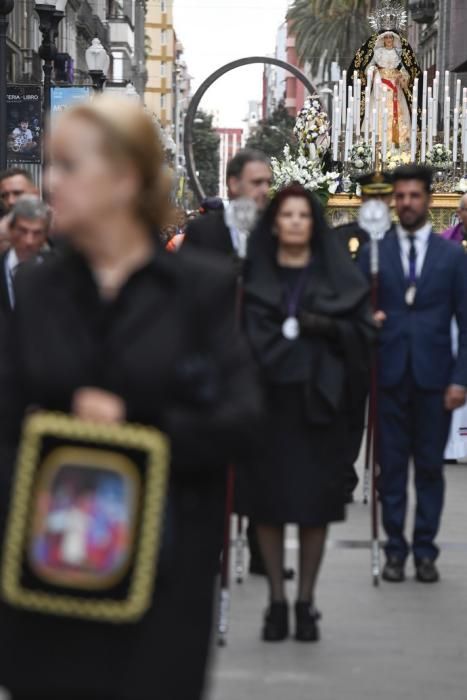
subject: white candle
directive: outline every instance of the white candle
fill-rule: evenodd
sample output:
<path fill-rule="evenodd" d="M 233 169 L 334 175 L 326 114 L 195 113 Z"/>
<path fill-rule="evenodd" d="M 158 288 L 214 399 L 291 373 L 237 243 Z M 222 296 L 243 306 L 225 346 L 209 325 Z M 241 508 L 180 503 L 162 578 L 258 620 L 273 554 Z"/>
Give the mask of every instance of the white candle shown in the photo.
<path fill-rule="evenodd" d="M 338 103 L 335 110 L 335 126 L 333 135 L 334 139 L 333 144 L 333 160 L 338 161 L 339 138 L 340 132 L 340 107 Z"/>
<path fill-rule="evenodd" d="M 346 123 L 347 106 L 346 108 L 347 102 L 347 90 L 346 86 L 347 82 L 347 72 L 345 69 L 342 74 L 342 82 L 343 86 L 342 93 L 342 102 L 341 106 L 342 114 L 342 126 L 344 130 Z"/>
<path fill-rule="evenodd" d="M 347 107 L 346 124 L 345 144 L 344 155 L 344 162 L 348 162 L 349 153 L 351 146 L 351 139 L 352 117 L 352 107 Z"/>
<path fill-rule="evenodd" d="M 461 80 L 457 78 L 456 85 L 456 99 L 455 106 L 458 110 L 459 112 L 461 105 L 461 101 L 460 103 L 461 97 Z"/>
<path fill-rule="evenodd" d="M 369 79 L 365 91 L 365 106 L 364 129 L 364 138 L 366 144 L 369 140 L 370 122 L 370 95 L 371 85 Z"/>
<path fill-rule="evenodd" d="M 426 158 L 426 147 L 427 125 L 427 110 L 423 108 L 422 113 L 422 119 L 421 142 L 421 162 L 425 164 Z"/>
<path fill-rule="evenodd" d="M 357 83 L 356 103 L 355 112 L 355 132 L 357 137 L 360 137 L 361 131 L 361 80 L 362 79 L 358 78 Z"/>
<path fill-rule="evenodd" d="M 445 79 L 444 83 L 445 87 L 445 92 L 447 92 L 447 96 L 450 96 L 450 73 L 447 69 L 445 72 Z"/>
<path fill-rule="evenodd" d="M 352 149 L 353 143 L 354 119 L 354 103 L 353 98 L 348 108 L 349 116 L 349 151 Z"/>
<path fill-rule="evenodd" d="M 415 107 L 416 112 L 418 108 L 418 99 L 419 83 L 419 79 L 415 78 L 414 82 L 412 98 L 412 109 Z M 422 109 L 423 107 L 423 102 L 422 104 Z"/>
<path fill-rule="evenodd" d="M 463 130 L 464 134 L 463 145 L 463 163 L 467 165 L 467 110 L 465 109 L 464 108 L 463 121 Z"/>
<path fill-rule="evenodd" d="M 433 112 L 433 135 L 435 139 L 438 131 L 438 115 L 439 93 L 439 71 L 436 71 L 435 78 L 433 82 L 433 97 L 434 101 Z"/>
<path fill-rule="evenodd" d="M 458 149 L 459 125 L 459 110 L 456 102 L 456 106 L 454 110 L 454 118 L 453 141 L 453 146 L 452 150 L 453 154 L 453 161 L 454 167 L 457 163 Z"/>
<path fill-rule="evenodd" d="M 431 151 L 433 147 L 433 98 L 429 94 L 428 101 L 428 151 Z"/>
<path fill-rule="evenodd" d="M 467 138 L 467 132 L 466 134 L 467 126 L 467 95 L 463 102 L 462 116 L 461 133 L 462 153 L 463 157 L 465 153 L 465 145 Z"/>
<path fill-rule="evenodd" d="M 412 111 L 411 132 L 411 162 L 415 163 L 416 159 L 417 134 L 417 109 L 413 107 Z"/>
<path fill-rule="evenodd" d="M 358 75 L 357 71 L 354 71 L 353 76 L 353 89 L 354 105 L 353 120 L 354 124 L 356 120 L 356 102 L 357 98 L 358 82 Z"/>
<path fill-rule="evenodd" d="M 427 101 L 428 79 L 428 74 L 426 70 L 423 73 L 423 80 L 422 105 L 422 109 L 427 109 Z"/>
<path fill-rule="evenodd" d="M 377 129 L 377 112 L 376 108 L 373 108 L 372 113 L 372 141 L 371 145 L 372 149 L 372 160 L 374 165 L 376 159 L 376 151 Z"/>
<path fill-rule="evenodd" d="M 448 95 L 445 99 L 444 112 L 444 145 L 448 150 L 450 143 L 450 98 Z"/>
<path fill-rule="evenodd" d="M 387 154 L 388 132 L 388 110 L 385 106 L 383 113 L 383 124 L 382 147 L 382 168 L 384 169 Z"/>

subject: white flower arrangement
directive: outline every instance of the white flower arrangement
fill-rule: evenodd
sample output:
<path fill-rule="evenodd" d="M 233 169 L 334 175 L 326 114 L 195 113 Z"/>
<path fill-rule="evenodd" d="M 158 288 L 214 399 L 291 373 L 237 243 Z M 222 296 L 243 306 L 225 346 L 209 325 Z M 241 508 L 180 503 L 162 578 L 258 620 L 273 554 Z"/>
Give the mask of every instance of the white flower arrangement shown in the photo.
<path fill-rule="evenodd" d="M 313 152 L 316 148 L 316 154 L 318 157 L 323 156 L 330 146 L 330 122 L 327 114 L 322 106 L 318 96 L 315 95 L 308 98 L 299 113 L 297 117 L 294 129 L 294 133 L 298 140 L 301 153 L 307 155 L 310 151 L 310 146 L 314 146 Z"/>
<path fill-rule="evenodd" d="M 401 166 L 411 164 L 411 155 L 405 152 L 389 151 L 387 154 L 384 165 L 387 171 L 392 171 Z"/>
<path fill-rule="evenodd" d="M 426 154 L 426 160 L 427 164 L 435 168 L 444 169 L 448 168 L 452 163 L 452 152 L 448 149 L 442 144 L 434 144 L 433 149 Z"/>
<path fill-rule="evenodd" d="M 372 164 L 372 148 L 367 144 L 357 144 L 352 147 L 349 154 L 349 161 L 353 168 L 357 170 L 361 170 L 362 172 L 371 170 Z"/>
<path fill-rule="evenodd" d="M 301 154 L 297 157 L 293 157 L 289 144 L 284 147 L 284 157 L 280 160 L 273 157 L 271 161 L 273 176 L 273 184 L 272 191 L 276 192 L 285 187 L 293 183 L 299 183 L 306 189 L 310 191 L 315 192 L 322 198 L 326 198 L 335 193 L 339 183 L 339 174 L 334 172 L 327 172 L 323 171 L 322 164 Z"/>
<path fill-rule="evenodd" d="M 467 178 L 461 178 L 456 184 L 454 189 L 456 193 L 460 193 L 463 194 L 467 193 Z"/>

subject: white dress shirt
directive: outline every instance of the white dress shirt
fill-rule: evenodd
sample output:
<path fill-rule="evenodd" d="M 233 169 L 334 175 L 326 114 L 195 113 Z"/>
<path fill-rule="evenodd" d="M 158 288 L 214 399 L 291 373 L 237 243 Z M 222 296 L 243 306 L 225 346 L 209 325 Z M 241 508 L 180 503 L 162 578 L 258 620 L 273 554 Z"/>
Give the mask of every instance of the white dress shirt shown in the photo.
<path fill-rule="evenodd" d="M 226 225 L 230 232 L 232 244 L 234 251 L 238 253 L 240 246 L 240 235 L 238 230 L 233 226 L 232 221 L 232 216 L 230 208 L 230 202 L 225 206 L 224 215 L 224 220 Z"/>
<path fill-rule="evenodd" d="M 5 273 L 7 286 L 11 308 L 14 308 L 15 303 L 13 282 L 15 273 L 19 262 L 17 255 L 14 249 L 11 247 L 5 259 Z"/>
<path fill-rule="evenodd" d="M 421 275 L 426 255 L 429 239 L 432 232 L 432 225 L 428 222 L 423 226 L 412 234 L 407 231 L 400 225 L 396 227 L 399 243 L 403 268 L 405 276 L 409 277 L 409 261 L 410 243 L 409 236 L 413 234 L 416 251 L 416 274 L 418 279 Z"/>

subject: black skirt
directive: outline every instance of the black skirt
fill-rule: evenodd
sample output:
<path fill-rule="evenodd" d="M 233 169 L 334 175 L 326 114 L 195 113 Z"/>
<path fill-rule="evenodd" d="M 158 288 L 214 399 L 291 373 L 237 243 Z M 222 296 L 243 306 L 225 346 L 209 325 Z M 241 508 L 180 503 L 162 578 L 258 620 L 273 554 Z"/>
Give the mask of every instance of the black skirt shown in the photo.
<path fill-rule="evenodd" d="M 308 419 L 304 384 L 286 384 L 282 385 L 269 385 L 267 412 L 268 416 L 261 455 L 244 473 L 248 476 L 249 488 L 249 514 L 256 523 L 276 525 L 291 523 L 312 527 L 321 527 L 331 522 L 345 520 L 345 460 L 347 440 L 347 423 L 344 416 L 339 416 L 329 425 L 312 425 Z"/>

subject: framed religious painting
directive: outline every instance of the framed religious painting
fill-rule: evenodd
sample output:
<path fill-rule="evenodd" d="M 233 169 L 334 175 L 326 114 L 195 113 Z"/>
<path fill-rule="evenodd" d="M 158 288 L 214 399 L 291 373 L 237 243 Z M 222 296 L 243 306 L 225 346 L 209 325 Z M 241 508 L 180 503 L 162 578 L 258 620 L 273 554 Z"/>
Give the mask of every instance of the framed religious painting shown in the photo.
<path fill-rule="evenodd" d="M 8 518 L 1 574 L 2 597 L 11 605 L 34 612 L 113 622 L 129 622 L 138 620 L 150 606 L 157 572 L 158 554 L 163 525 L 169 462 L 168 440 L 154 429 L 129 424 L 103 425 L 85 422 L 63 414 L 37 413 L 26 420 L 19 452 L 11 505 Z"/>

